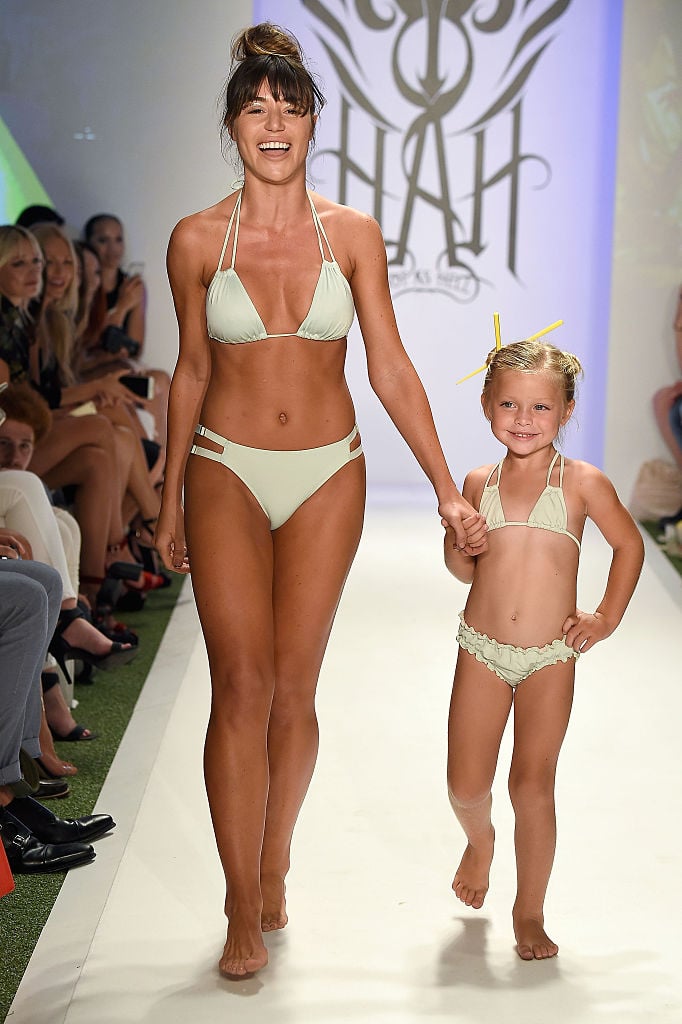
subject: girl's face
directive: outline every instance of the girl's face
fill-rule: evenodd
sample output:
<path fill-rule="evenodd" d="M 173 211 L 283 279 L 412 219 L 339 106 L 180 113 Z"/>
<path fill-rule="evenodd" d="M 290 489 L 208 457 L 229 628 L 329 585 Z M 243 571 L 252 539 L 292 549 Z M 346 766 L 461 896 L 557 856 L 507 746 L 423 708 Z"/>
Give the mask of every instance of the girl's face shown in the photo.
<path fill-rule="evenodd" d="M 30 425 L 8 418 L 0 426 L 0 469 L 13 469 L 26 470 L 31 460 L 34 448 L 35 439 L 34 430 Z"/>
<path fill-rule="evenodd" d="M 124 239 L 122 226 L 117 220 L 110 218 L 103 218 L 96 221 L 93 234 L 88 240 L 98 254 L 102 268 L 117 269 L 121 264 L 124 253 Z"/>
<path fill-rule="evenodd" d="M 496 375 L 488 394 L 482 397 L 483 409 L 490 422 L 493 435 L 513 453 L 521 456 L 530 455 L 553 444 L 561 427 L 569 420 L 574 408 L 574 401 L 566 403 L 563 390 L 559 387 L 553 374 L 545 372 L 527 372 L 512 370 L 505 370 Z"/>
<path fill-rule="evenodd" d="M 308 115 L 303 115 L 296 105 L 281 98 L 277 101 L 273 96 L 268 84 L 265 80 L 259 88 L 257 96 L 246 104 L 233 123 L 231 134 L 237 145 L 244 167 L 259 177 L 279 181 L 286 180 L 305 166 L 315 121 Z"/>
<path fill-rule="evenodd" d="M 0 293 L 6 296 L 13 305 L 23 307 L 40 293 L 42 282 L 43 257 L 28 239 L 21 238 L 18 243 L 11 259 L 0 268 Z"/>
<path fill-rule="evenodd" d="M 45 260 L 45 298 L 47 302 L 55 302 L 62 298 L 72 283 L 76 272 L 73 257 L 69 246 L 65 240 L 56 236 L 47 238 L 43 245 L 43 249 Z"/>

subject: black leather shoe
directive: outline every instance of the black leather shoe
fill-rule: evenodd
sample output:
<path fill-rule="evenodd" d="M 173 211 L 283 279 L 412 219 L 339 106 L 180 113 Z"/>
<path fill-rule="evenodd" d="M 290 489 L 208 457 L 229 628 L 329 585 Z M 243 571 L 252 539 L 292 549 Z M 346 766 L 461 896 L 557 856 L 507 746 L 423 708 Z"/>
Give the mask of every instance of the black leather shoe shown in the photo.
<path fill-rule="evenodd" d="M 33 794 L 37 799 L 43 800 L 55 798 L 63 798 L 69 795 L 70 790 L 68 781 L 61 779 L 52 779 L 48 780 L 40 780 L 37 788 Z"/>
<path fill-rule="evenodd" d="M 113 829 L 116 825 L 111 816 L 106 814 L 88 815 L 75 819 L 60 819 L 49 809 L 30 796 L 21 798 L 15 798 L 7 807 L 7 811 L 27 828 L 40 842 L 52 844 L 87 843 L 94 841 Z"/>
<path fill-rule="evenodd" d="M 35 836 L 10 814 L 4 808 L 0 808 L 0 835 L 10 868 L 13 874 L 31 874 L 61 872 L 91 862 L 95 857 L 95 852 L 91 846 L 80 843 L 74 843 L 55 845 L 41 843 Z"/>

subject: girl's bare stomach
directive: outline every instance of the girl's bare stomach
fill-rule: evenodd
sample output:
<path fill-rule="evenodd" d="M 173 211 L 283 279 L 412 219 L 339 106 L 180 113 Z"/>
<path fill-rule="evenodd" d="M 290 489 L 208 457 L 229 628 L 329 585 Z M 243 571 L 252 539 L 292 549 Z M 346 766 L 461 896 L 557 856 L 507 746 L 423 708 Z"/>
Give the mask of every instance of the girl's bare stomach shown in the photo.
<path fill-rule="evenodd" d="M 576 609 L 577 548 L 570 538 L 523 527 L 507 527 L 490 535 L 488 552 L 478 558 L 475 576 L 465 608 L 465 620 L 469 626 L 499 642 L 521 647 L 543 646 L 562 636 L 563 623 Z M 534 535 L 513 538 L 512 531 Z"/>

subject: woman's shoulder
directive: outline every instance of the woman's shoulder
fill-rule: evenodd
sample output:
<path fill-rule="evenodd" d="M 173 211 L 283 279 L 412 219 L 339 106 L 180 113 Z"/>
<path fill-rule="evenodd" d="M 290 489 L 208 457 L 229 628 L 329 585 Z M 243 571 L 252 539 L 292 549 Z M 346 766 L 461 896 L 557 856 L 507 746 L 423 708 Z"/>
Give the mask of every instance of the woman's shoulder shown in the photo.
<path fill-rule="evenodd" d="M 374 234 L 381 238 L 381 229 L 375 218 L 368 214 L 355 208 L 336 202 L 317 192 L 310 191 L 309 194 L 317 212 L 331 227 L 335 230 L 364 233 L 366 235 Z"/>
<path fill-rule="evenodd" d="M 218 235 L 224 235 L 229 217 L 234 208 L 238 193 L 234 192 L 212 206 L 184 217 L 175 225 L 170 237 L 170 244 L 176 247 L 191 248 L 204 245 Z"/>

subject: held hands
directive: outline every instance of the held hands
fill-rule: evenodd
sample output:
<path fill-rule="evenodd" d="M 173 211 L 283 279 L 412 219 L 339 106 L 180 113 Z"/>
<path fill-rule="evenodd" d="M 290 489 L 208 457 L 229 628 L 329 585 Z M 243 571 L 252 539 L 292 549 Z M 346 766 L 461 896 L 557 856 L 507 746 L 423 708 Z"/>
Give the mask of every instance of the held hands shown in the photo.
<path fill-rule="evenodd" d="M 579 653 L 584 653 L 591 649 L 596 643 L 610 635 L 613 630 L 609 628 L 603 615 L 598 612 L 591 614 L 576 609 L 575 614 L 569 616 L 565 621 L 562 628 L 566 644 Z"/>
<path fill-rule="evenodd" d="M 184 514 L 182 506 L 178 506 L 173 515 L 162 507 L 158 519 L 154 539 L 154 545 L 167 569 L 180 574 L 190 574 L 190 568 L 184 530 Z"/>
<path fill-rule="evenodd" d="M 480 554 L 487 549 L 487 526 L 484 517 L 479 513 L 463 498 L 459 498 L 439 505 L 439 511 L 442 525 L 453 532 L 453 541 L 455 545 L 462 553 L 472 556 Z"/>

